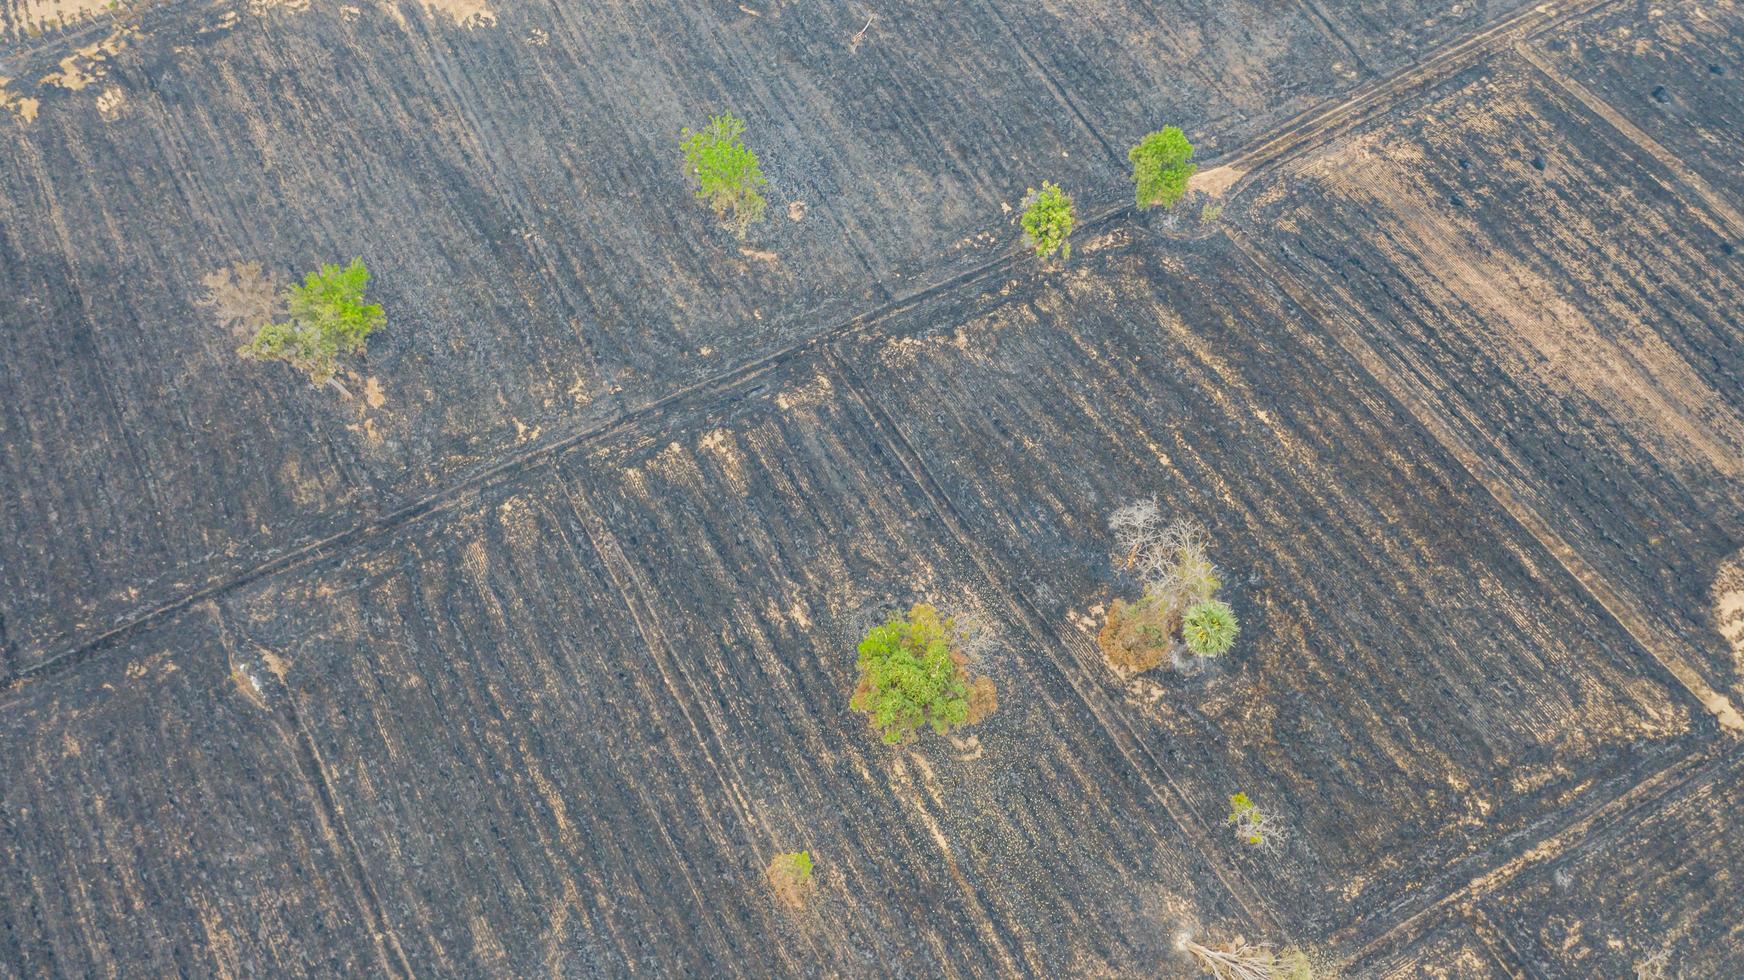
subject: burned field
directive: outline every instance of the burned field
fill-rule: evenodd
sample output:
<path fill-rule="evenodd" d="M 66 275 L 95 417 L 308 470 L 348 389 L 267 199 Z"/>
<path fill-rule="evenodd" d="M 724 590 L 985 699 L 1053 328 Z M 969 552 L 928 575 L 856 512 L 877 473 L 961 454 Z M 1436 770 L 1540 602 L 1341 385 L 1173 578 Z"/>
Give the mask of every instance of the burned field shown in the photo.
<path fill-rule="evenodd" d="M 1744 777 L 1744 268 L 1735 139 L 1744 118 L 1737 3 L 1449 3 L 925 2 L 864 10 L 778 2 L 515 6 L 447 0 L 417 4 L 161 3 L 42 31 L 54 6 L 0 8 L 0 590 L 0 974 L 1189 976 L 1182 939 L 1298 947 L 1324 976 L 1495 976 L 1732 975 L 1744 969 L 1736 795 Z M 1111 542 L 1110 513 L 1144 499 L 1202 524 L 1240 633 L 1229 653 L 1125 674 L 1097 647 L 1104 616 L 1139 586 Z M 921 602 L 972 626 L 964 660 L 997 691 L 997 708 L 968 727 L 888 746 L 850 704 L 867 629 Z M 250 313 L 315 263 L 364 256 L 388 321 L 330 386 L 237 354 Z M 678 132 L 732 108 L 767 174 L 768 217 L 742 240 L 718 227 L 677 166 Z M 1125 147 L 1165 122 L 1186 128 L 1206 169 L 1239 162 L 1176 214 L 1134 211 Z M 1079 206 L 1071 260 L 1043 262 L 1017 248 L 1022 197 L 1049 179 Z M 816 874 L 788 893 L 771 887 L 771 861 L 802 850 Z M 1269 815 L 1264 847 L 1229 825 L 1238 792 Z"/>

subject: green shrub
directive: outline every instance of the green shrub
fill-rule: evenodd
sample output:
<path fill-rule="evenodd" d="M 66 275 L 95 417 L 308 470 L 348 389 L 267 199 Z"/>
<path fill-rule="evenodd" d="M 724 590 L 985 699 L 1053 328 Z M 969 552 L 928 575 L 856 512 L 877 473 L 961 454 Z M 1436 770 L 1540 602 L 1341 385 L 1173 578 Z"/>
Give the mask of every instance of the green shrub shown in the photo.
<path fill-rule="evenodd" d="M 1026 237 L 1026 244 L 1034 248 L 1037 257 L 1046 258 L 1059 250 L 1063 259 L 1069 259 L 1070 247 L 1068 239 L 1075 221 L 1073 202 L 1056 184 L 1044 181 L 1040 191 L 1030 188 L 1024 202 L 1025 209 L 1021 221 Z"/>
<path fill-rule="evenodd" d="M 1235 836 L 1244 844 L 1270 857 L 1282 855 L 1289 828 L 1274 808 L 1267 807 L 1264 811 L 1244 793 L 1236 793 L 1229 798 L 1230 812 L 1226 822 L 1232 829 Z"/>
<path fill-rule="evenodd" d="M 813 862 L 808 850 L 777 855 L 766 868 L 766 876 L 779 902 L 788 907 L 797 909 L 804 905 L 809 892 L 813 874 Z"/>
<path fill-rule="evenodd" d="M 354 259 L 345 269 L 330 263 L 307 275 L 303 285 L 288 287 L 285 297 L 290 319 L 261 326 L 253 340 L 239 348 L 238 353 L 247 359 L 284 360 L 307 374 L 317 387 L 331 380 L 338 369 L 338 356 L 364 352 L 367 338 L 385 319 L 381 306 L 363 302 L 370 275 L 361 259 Z"/>
<path fill-rule="evenodd" d="M 813 873 L 813 862 L 808 850 L 777 855 L 775 862 L 783 874 L 799 885 L 803 885 L 810 881 Z"/>
<path fill-rule="evenodd" d="M 1197 171 L 1197 166 L 1189 162 L 1195 150 L 1179 128 L 1170 126 L 1147 135 L 1128 152 L 1133 168 L 1133 177 L 1136 187 L 1136 203 L 1141 209 L 1159 205 L 1170 209 L 1186 191 L 1189 179 Z"/>
<path fill-rule="evenodd" d="M 1266 818 L 1245 793 L 1236 793 L 1230 797 L 1231 811 L 1226 822 L 1236 828 L 1237 834 L 1252 845 L 1258 846 L 1264 843 L 1263 825 Z"/>
<path fill-rule="evenodd" d="M 1223 654 L 1232 646 L 1239 630 L 1236 618 L 1231 607 L 1221 600 L 1207 599 L 1190 606 L 1183 615 L 1182 631 L 1183 639 L 1193 653 L 1203 656 L 1214 656 Z"/>
<path fill-rule="evenodd" d="M 970 684 L 956 650 L 960 638 L 956 623 L 927 604 L 916 604 L 905 617 L 893 615 L 885 624 L 873 628 L 858 646 L 858 665 L 861 675 L 850 704 L 854 710 L 864 712 L 887 744 L 898 744 L 925 724 L 940 734 L 967 722 L 970 708 Z"/>
<path fill-rule="evenodd" d="M 686 172 L 696 184 L 695 196 L 710 206 L 718 217 L 742 239 L 750 226 L 762 220 L 767 202 L 758 190 L 766 184 L 756 154 L 742 143 L 745 123 L 728 111 L 711 117 L 707 126 L 700 131 L 683 130 L 681 146 L 684 156 Z"/>

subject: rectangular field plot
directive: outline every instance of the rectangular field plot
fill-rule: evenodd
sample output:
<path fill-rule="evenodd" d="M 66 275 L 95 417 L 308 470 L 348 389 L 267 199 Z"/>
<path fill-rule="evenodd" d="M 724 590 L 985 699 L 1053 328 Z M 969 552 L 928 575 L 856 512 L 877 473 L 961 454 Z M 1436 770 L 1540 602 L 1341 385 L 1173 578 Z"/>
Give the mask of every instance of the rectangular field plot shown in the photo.
<path fill-rule="evenodd" d="M 1744 697 L 1744 333 L 1738 329 L 1744 260 L 1725 253 L 1726 234 L 1705 212 L 1689 208 L 1582 107 L 1535 85 L 1530 70 L 1505 62 L 1492 70 L 1472 73 L 1406 110 L 1404 119 L 1306 164 L 1256 210 L 1253 221 L 1304 294 L 1336 314 L 1497 473 L 1503 489 L 1525 501 L 1634 608 L 1656 641 L 1685 657 L 1714 691 Z"/>
<path fill-rule="evenodd" d="M 1740 870 L 1744 868 L 1744 824 L 1737 803 L 1744 784 L 1744 757 L 1734 751 L 1725 766 L 1646 812 L 1599 831 L 1573 851 L 1496 891 L 1482 903 L 1532 975 L 1559 977 L 1634 976 L 1639 965 L 1663 956 L 1663 977 L 1733 977 L 1744 975 L 1744 920 L 1739 915 Z"/>
<path fill-rule="evenodd" d="M 0 976 L 118 976 L 383 975 L 393 971 L 391 955 L 376 939 L 335 827 L 322 816 L 317 788 L 306 778 L 289 720 L 244 691 L 233 674 L 213 615 L 201 608 L 154 629 L 132 646 L 12 693 L 0 707 L 0 920 Z"/>
<path fill-rule="evenodd" d="M 597 511 L 650 607 L 648 621 L 672 656 L 683 686 L 678 691 L 738 773 L 747 799 L 779 833 L 769 839 L 811 843 L 831 871 L 829 901 L 844 903 L 827 917 L 852 930 L 826 944 L 870 966 L 891 955 L 859 930 L 889 920 L 914 958 L 888 961 L 905 972 L 934 976 L 945 961 L 979 974 L 1091 975 L 1152 968 L 1167 952 L 1183 916 L 1239 931 L 1243 918 L 1160 803 L 1154 762 L 1129 759 L 1130 736 L 1104 696 L 1082 701 L 934 514 L 854 395 L 812 361 L 802 360 L 758 380 L 744 400 L 637 430 L 564 464 L 566 474 Z M 888 611 L 924 600 L 971 614 L 988 631 L 976 668 L 997 684 L 999 710 L 958 737 L 925 735 L 911 748 L 888 749 L 847 704 L 855 682 L 855 644 Z"/>
<path fill-rule="evenodd" d="M 278 671 L 319 752 L 385 910 L 416 972 L 781 974 L 830 973 L 932 976 L 973 963 L 968 972 L 1045 974 L 1160 955 L 1179 909 L 1221 921 L 1240 921 L 1226 898 L 1193 883 L 1213 880 L 1132 768 L 1057 687 L 1004 647 L 985 659 L 1006 704 L 969 739 L 931 737 L 912 750 L 887 750 L 847 706 L 856 629 L 878 605 L 968 589 L 973 572 L 945 562 L 937 531 L 906 505 L 866 443 L 825 409 L 798 407 L 788 478 L 835 474 L 840 482 L 806 483 L 749 511 L 730 472 L 707 484 L 667 484 L 666 465 L 685 468 L 751 449 L 758 429 L 731 417 L 661 435 L 654 460 L 631 464 L 616 447 L 569 470 L 578 485 L 622 487 L 589 506 L 546 477 L 490 492 L 342 565 L 272 578 L 228 606 L 238 643 Z M 810 850 L 819 885 L 803 911 L 777 908 L 762 874 L 776 852 Z M 806 384 L 785 384 L 741 404 L 764 430 L 778 427 L 775 400 L 815 397 Z M 1071 714 L 1073 736 L 1052 734 L 1061 714 Z M 1042 944 L 1036 936 L 1064 934 L 1072 944 Z M 583 516 L 596 505 L 612 532 Z"/>
<path fill-rule="evenodd" d="M 1744 159 L 1744 6 L 1734 0 L 1684 0 L 1670 3 L 1624 4 L 1549 34 L 1533 44 L 1555 70 L 1604 99 L 1615 110 L 1701 176 L 1714 191 L 1728 199 L 1732 207 L 1744 210 L 1744 179 L 1740 179 L 1740 161 Z"/>
<path fill-rule="evenodd" d="M 1350 927 L 1413 894 L 1427 897 L 1450 864 L 1675 751 L 1692 727 L 1691 705 L 1662 672 L 1411 418 L 1395 407 L 1224 239 L 1187 243 L 1124 242 L 1120 233 L 1084 244 L 1071 269 L 993 284 L 983 294 L 924 306 L 856 342 L 848 358 L 977 538 L 1003 554 L 1011 576 L 1078 655 L 1067 667 L 1087 686 L 1118 683 L 1094 645 L 1102 606 L 1137 587 L 1115 574 L 1106 519 L 1115 507 L 1154 496 L 1167 514 L 1201 521 L 1243 629 L 1235 649 L 1199 674 L 1161 670 L 1127 684 L 1128 714 L 1207 825 L 1222 825 L 1231 793 L 1245 792 L 1290 826 L 1285 855 L 1247 865 L 1285 917 L 1311 937 Z M 1212 845 L 1246 864 L 1242 842 L 1221 830 Z"/>
<path fill-rule="evenodd" d="M 881 13 L 873 41 L 852 50 L 850 12 L 768 8 L 756 18 L 729 4 L 519 5 L 456 27 L 438 4 L 404 17 L 385 10 L 256 5 L 237 19 L 199 8 L 160 8 L 126 30 L 77 91 L 46 84 L 34 122 L 0 127 L 0 447 L 7 458 L 0 611 L 14 667 L 23 670 L 123 620 L 484 468 L 513 447 L 575 431 L 853 316 L 921 275 L 945 278 L 1018 238 L 1012 207 L 1043 176 L 1075 185 L 1118 183 L 1118 174 L 985 9 L 938 0 Z M 285 365 L 240 362 L 234 351 L 246 334 L 219 322 L 322 262 L 364 258 L 389 319 L 339 391 L 312 388 Z M 688 187 L 678 147 L 680 131 L 728 108 L 743 116 L 768 178 L 769 218 L 743 243 L 724 231 Z M 205 276 L 258 262 L 268 283 L 205 309 Z"/>

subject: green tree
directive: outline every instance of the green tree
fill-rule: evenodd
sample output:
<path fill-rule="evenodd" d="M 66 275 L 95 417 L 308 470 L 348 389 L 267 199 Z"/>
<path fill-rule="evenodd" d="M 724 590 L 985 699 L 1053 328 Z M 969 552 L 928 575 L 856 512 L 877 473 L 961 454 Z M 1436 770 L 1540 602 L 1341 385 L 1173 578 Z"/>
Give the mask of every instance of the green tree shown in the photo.
<path fill-rule="evenodd" d="M 1136 203 L 1141 209 L 1159 205 L 1170 209 L 1186 192 L 1189 179 L 1197 171 L 1197 165 L 1189 162 L 1195 150 L 1179 128 L 1170 126 L 1147 135 L 1129 150 L 1129 159 L 1133 166 L 1133 177 L 1136 187 Z"/>
<path fill-rule="evenodd" d="M 1190 606 L 1183 615 L 1182 630 L 1183 640 L 1193 653 L 1203 656 L 1216 656 L 1227 652 L 1233 644 L 1239 629 L 1232 607 L 1220 600 L 1208 599 Z"/>
<path fill-rule="evenodd" d="M 762 219 L 767 202 L 758 190 L 766 184 L 756 154 L 742 143 L 745 123 L 729 112 L 711 117 L 707 126 L 699 131 L 683 130 L 681 145 L 687 174 L 696 184 L 695 196 L 710 206 L 718 217 L 741 239 L 751 226 Z"/>
<path fill-rule="evenodd" d="M 316 386 L 330 382 L 337 371 L 339 355 L 364 352 L 367 337 L 386 319 L 381 306 L 364 302 L 364 291 L 371 277 L 361 259 L 354 259 L 347 267 L 324 263 L 317 272 L 308 273 L 302 286 L 289 286 L 284 296 L 290 319 L 262 326 L 252 340 L 237 351 L 243 358 L 286 361 L 308 375 Z"/>
<path fill-rule="evenodd" d="M 1059 250 L 1063 259 L 1069 259 L 1070 249 L 1068 238 L 1075 222 L 1073 201 L 1058 185 L 1044 181 L 1040 192 L 1031 187 L 1024 201 L 1025 208 L 1021 221 L 1026 237 L 1026 244 L 1034 249 L 1037 257 L 1046 258 Z"/>
<path fill-rule="evenodd" d="M 927 604 L 916 604 L 905 617 L 894 615 L 885 624 L 872 628 L 858 646 L 858 665 L 861 675 L 850 704 L 854 710 L 864 712 L 887 744 L 898 744 L 925 724 L 942 734 L 969 721 L 971 690 L 957 647 L 960 636 L 956 623 Z"/>

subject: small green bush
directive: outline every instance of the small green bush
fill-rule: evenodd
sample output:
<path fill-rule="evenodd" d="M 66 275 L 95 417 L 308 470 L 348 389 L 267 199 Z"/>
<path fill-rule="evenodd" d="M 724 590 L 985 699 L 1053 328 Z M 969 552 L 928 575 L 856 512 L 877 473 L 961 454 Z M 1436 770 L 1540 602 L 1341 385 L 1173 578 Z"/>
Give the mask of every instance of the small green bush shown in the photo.
<path fill-rule="evenodd" d="M 1189 179 L 1197 170 L 1197 166 L 1189 162 L 1195 149 L 1178 127 L 1170 126 L 1147 135 L 1129 151 L 1129 159 L 1133 166 L 1133 177 L 1136 187 L 1136 203 L 1141 209 L 1159 205 L 1170 209 L 1186 192 Z"/>
<path fill-rule="evenodd" d="M 1026 237 L 1026 244 L 1033 247 L 1038 258 L 1046 258 L 1059 250 L 1063 259 L 1070 259 L 1070 245 L 1068 239 L 1075 221 L 1073 202 L 1056 184 L 1044 181 L 1040 192 L 1031 187 L 1024 201 L 1025 208 L 1021 221 Z"/>
<path fill-rule="evenodd" d="M 813 862 L 808 850 L 779 855 L 778 857 L 785 865 L 793 879 L 802 885 L 811 879 L 813 872 Z"/>
<path fill-rule="evenodd" d="M 1230 797 L 1231 810 L 1227 821 L 1247 843 L 1258 846 L 1264 843 L 1263 825 L 1266 820 L 1257 805 L 1244 793 L 1236 793 Z"/>
<path fill-rule="evenodd" d="M 894 616 L 884 624 L 873 628 L 858 646 L 858 667 L 862 673 L 850 704 L 854 710 L 864 712 L 887 744 L 899 744 L 923 725 L 929 725 L 940 735 L 969 721 L 970 684 L 953 651 L 959 639 L 955 622 L 927 604 L 916 604 L 906 617 Z"/>
<path fill-rule="evenodd" d="M 745 236 L 750 226 L 762 220 L 767 202 L 758 190 L 766 184 L 756 154 L 742 143 L 745 123 L 728 111 L 711 117 L 707 126 L 700 131 L 683 130 L 681 144 L 686 172 L 696 184 L 695 196 L 710 206 L 718 217 L 741 239 Z"/>
<path fill-rule="evenodd" d="M 364 303 L 364 291 L 371 277 L 361 259 L 355 259 L 345 268 L 325 263 L 318 271 L 307 274 L 303 285 L 287 287 L 285 298 L 289 313 L 288 321 L 263 325 L 252 340 L 237 351 L 243 358 L 286 361 L 307 374 L 316 386 L 329 382 L 337 372 L 339 355 L 364 352 L 367 338 L 386 318 L 380 305 Z"/>
<path fill-rule="evenodd" d="M 797 909 L 805 905 L 812 881 L 813 863 L 809 850 L 776 855 L 765 870 L 767 879 L 778 901 L 789 908 Z"/>
<path fill-rule="evenodd" d="M 1201 656 L 1216 656 L 1228 652 L 1240 630 L 1231 606 L 1220 600 L 1208 599 L 1189 606 L 1183 617 L 1182 633 L 1184 642 L 1192 652 Z"/>

